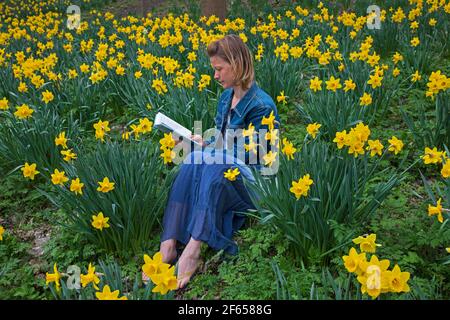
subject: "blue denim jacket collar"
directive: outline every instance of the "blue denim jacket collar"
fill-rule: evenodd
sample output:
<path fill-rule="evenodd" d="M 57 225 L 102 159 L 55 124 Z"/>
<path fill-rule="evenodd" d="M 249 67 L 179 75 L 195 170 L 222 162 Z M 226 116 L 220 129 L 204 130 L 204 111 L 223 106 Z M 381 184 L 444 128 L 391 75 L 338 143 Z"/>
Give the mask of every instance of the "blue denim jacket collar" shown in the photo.
<path fill-rule="evenodd" d="M 256 94 L 258 86 L 257 88 L 256 82 L 253 82 L 252 86 L 250 88 L 241 100 L 239 101 L 234 110 L 239 117 L 241 118 L 245 112 L 245 111 L 249 104 Z M 226 118 L 225 117 L 228 113 L 230 109 L 231 105 L 231 100 L 233 96 L 234 90 L 235 89 L 231 89 L 229 95 L 223 101 L 224 106 L 223 110 L 222 119 Z"/>

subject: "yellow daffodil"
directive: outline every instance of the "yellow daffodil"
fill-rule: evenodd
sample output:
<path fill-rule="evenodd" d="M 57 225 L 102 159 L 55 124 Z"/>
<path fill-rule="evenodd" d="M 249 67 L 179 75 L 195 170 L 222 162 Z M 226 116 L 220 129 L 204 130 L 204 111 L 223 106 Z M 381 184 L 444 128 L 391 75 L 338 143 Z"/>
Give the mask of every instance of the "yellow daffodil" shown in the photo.
<path fill-rule="evenodd" d="M 381 87 L 383 77 L 381 77 L 377 74 L 373 74 L 375 75 L 370 75 L 370 79 L 367 82 L 368 85 L 369 83 L 372 87 L 374 89 L 378 87 Z"/>
<path fill-rule="evenodd" d="M 253 140 L 252 136 L 250 136 L 248 144 L 244 144 L 244 149 L 245 147 L 246 152 L 250 152 L 251 150 L 256 156 L 257 152 L 257 145 Z"/>
<path fill-rule="evenodd" d="M 264 154 L 263 160 L 265 161 L 265 165 L 271 167 L 276 160 L 277 154 L 279 153 L 275 152 L 269 151 L 270 152 L 265 155 Z"/>
<path fill-rule="evenodd" d="M 224 172 L 224 177 L 230 181 L 235 181 L 237 177 L 240 173 L 238 168 L 232 169 L 231 168 Z"/>
<path fill-rule="evenodd" d="M 395 65 L 396 64 L 401 61 L 403 61 L 403 57 L 400 53 L 396 52 L 393 57 L 393 61 Z"/>
<path fill-rule="evenodd" d="M 118 297 L 120 293 L 119 290 L 114 290 L 116 291 L 111 292 L 109 285 L 105 285 L 102 292 L 96 292 L 95 294 L 97 298 L 97 299 L 102 300 L 128 300 L 128 298 L 126 296 Z"/>
<path fill-rule="evenodd" d="M 342 86 L 339 78 L 335 79 L 334 76 L 331 76 L 329 80 L 326 81 L 326 89 L 331 91 L 336 92 L 336 90 L 342 88 Z"/>
<path fill-rule="evenodd" d="M 268 125 L 269 131 L 270 131 L 274 129 L 274 125 L 275 119 L 274 113 L 272 110 L 268 118 L 265 117 L 264 115 L 261 122 L 262 125 Z"/>
<path fill-rule="evenodd" d="M 420 43 L 420 41 L 418 37 L 414 37 L 410 42 L 413 47 L 415 47 L 419 45 Z"/>
<path fill-rule="evenodd" d="M 34 111 L 34 110 L 29 107 L 25 104 L 21 104 L 23 105 L 16 107 L 17 112 L 14 112 L 14 115 L 21 120 L 31 118 Z"/>
<path fill-rule="evenodd" d="M 349 80 L 345 80 L 344 83 L 345 83 L 344 92 L 346 92 L 350 90 L 355 90 L 356 86 L 356 84 L 354 83 L 352 79 L 347 79 Z"/>
<path fill-rule="evenodd" d="M 408 272 L 401 272 L 400 266 L 396 265 L 395 265 L 392 271 L 387 271 L 386 274 L 388 281 L 390 291 L 397 293 L 404 292 L 409 292 L 410 290 L 409 286 L 407 283 L 410 277 L 410 273 Z"/>
<path fill-rule="evenodd" d="M 441 170 L 441 173 L 442 177 L 446 179 L 450 177 L 450 160 L 447 160 L 445 164 L 443 166 Z"/>
<path fill-rule="evenodd" d="M 55 283 L 56 290 L 60 292 L 60 288 L 61 284 L 60 283 L 61 275 L 58 270 L 57 268 L 57 264 L 55 262 L 54 267 L 54 274 L 46 272 L 46 285 L 53 282 Z"/>
<path fill-rule="evenodd" d="M 60 171 L 57 169 L 55 169 L 53 174 L 51 174 L 51 179 L 53 184 L 56 185 L 62 185 L 69 180 L 65 175 L 65 173 L 64 171 Z"/>
<path fill-rule="evenodd" d="M 416 72 L 412 75 L 411 80 L 413 83 L 418 81 L 421 80 L 421 75 L 420 75 L 418 70 L 416 70 Z"/>
<path fill-rule="evenodd" d="M 114 188 L 115 183 L 114 182 L 110 182 L 108 177 L 104 177 L 103 181 L 100 181 L 98 182 L 99 186 L 97 189 L 97 191 L 101 192 L 106 193 L 110 191 L 114 190 L 115 186 Z"/>
<path fill-rule="evenodd" d="M 34 180 L 35 176 L 36 175 L 40 173 L 40 172 L 36 170 L 36 164 L 34 163 L 30 165 L 29 165 L 27 161 L 21 169 L 25 178 L 29 178 L 30 180 Z"/>
<path fill-rule="evenodd" d="M 281 103 L 285 104 L 287 103 L 286 98 L 285 94 L 284 96 L 284 91 L 281 91 L 279 96 L 277 96 L 277 101 L 278 103 L 283 102 Z"/>
<path fill-rule="evenodd" d="M 399 153 L 402 149 L 404 145 L 403 142 L 394 136 L 392 136 L 392 138 L 387 141 L 391 144 L 390 145 L 388 149 L 389 151 L 394 152 L 395 155 Z"/>
<path fill-rule="evenodd" d="M 297 200 L 302 196 L 307 196 L 309 190 L 311 185 L 313 184 L 313 181 L 308 173 L 301 178 L 297 181 L 292 181 L 292 187 L 290 188 L 290 192 L 294 193 L 294 194 L 297 199 Z"/>
<path fill-rule="evenodd" d="M 130 132 L 128 131 L 124 131 L 122 134 L 122 139 L 125 140 L 129 140 L 130 138 Z"/>
<path fill-rule="evenodd" d="M 108 132 L 112 129 L 109 128 L 109 121 L 105 121 L 99 120 L 98 122 L 93 125 L 93 126 L 96 131 L 101 131 Z"/>
<path fill-rule="evenodd" d="M 47 91 L 42 92 L 42 101 L 47 104 L 53 100 L 54 99 L 54 95 L 50 91 L 46 90 Z"/>
<path fill-rule="evenodd" d="M 165 164 L 173 162 L 173 160 L 176 156 L 176 154 L 172 149 L 165 147 L 161 149 L 163 150 L 163 151 L 161 155 L 160 155 L 163 159 Z"/>
<path fill-rule="evenodd" d="M 319 131 L 320 126 L 321 128 L 321 124 L 315 123 L 311 123 L 313 124 L 309 124 L 306 129 L 307 129 L 308 134 L 310 134 L 314 139 Z"/>
<path fill-rule="evenodd" d="M 154 79 L 152 82 L 152 88 L 154 88 L 159 95 L 162 95 L 168 92 L 167 86 L 166 85 L 161 78 L 157 79 Z"/>
<path fill-rule="evenodd" d="M 100 212 L 96 215 L 92 215 L 92 222 L 91 224 L 93 227 L 102 231 L 104 227 L 105 228 L 109 228 L 110 226 L 108 223 L 109 217 L 104 217 L 103 212 Z"/>
<path fill-rule="evenodd" d="M 174 148 L 175 144 L 175 141 L 172 136 L 172 133 L 164 133 L 164 138 L 160 139 L 159 142 L 161 146 L 160 147 L 161 150 L 163 150 L 166 148 L 170 148 L 170 149 Z"/>
<path fill-rule="evenodd" d="M 360 261 L 366 261 L 366 255 L 367 254 L 363 253 L 358 254 L 355 248 L 351 248 L 348 255 L 343 256 L 342 258 L 344 262 L 344 265 L 348 272 L 352 273 L 357 271 L 360 263 Z"/>
<path fill-rule="evenodd" d="M 396 68 L 395 67 L 392 73 L 393 77 L 397 77 L 400 73 L 400 69 Z"/>
<path fill-rule="evenodd" d="M 322 88 L 321 89 L 322 80 L 320 80 L 316 75 L 316 77 L 310 80 L 310 89 L 314 91 L 315 92 L 321 90 Z"/>
<path fill-rule="evenodd" d="M 368 145 L 366 149 L 371 151 L 370 157 L 376 156 L 374 155 L 377 154 L 380 156 L 382 155 L 383 146 L 379 140 L 368 140 Z"/>
<path fill-rule="evenodd" d="M 65 149 L 67 149 L 67 142 L 68 140 L 65 136 L 65 132 L 61 132 L 55 139 L 55 145 L 57 146 L 61 146 Z"/>
<path fill-rule="evenodd" d="M 386 274 L 388 267 L 389 269 L 390 261 L 386 259 L 379 261 L 377 256 L 372 255 L 370 261 L 364 261 L 360 262 L 360 266 L 363 271 L 357 278 L 361 285 L 361 291 L 363 294 L 366 293 L 374 299 L 378 297 L 382 292 L 387 292 L 389 288 L 388 278 Z"/>
<path fill-rule="evenodd" d="M 265 140 L 269 140 L 270 145 L 276 145 L 278 140 L 278 129 L 273 129 L 275 130 L 271 130 L 265 134 Z"/>
<path fill-rule="evenodd" d="M 156 286 L 152 290 L 153 293 L 159 293 L 165 295 L 169 291 L 177 289 L 177 279 L 175 275 L 175 266 L 170 267 L 167 263 L 160 266 L 160 272 L 152 275 L 150 277 L 152 281 Z"/>
<path fill-rule="evenodd" d="M 437 200 L 437 205 L 435 206 L 428 205 L 428 215 L 430 216 L 437 215 L 438 217 L 438 221 L 441 223 L 443 223 L 443 217 L 442 213 L 443 209 L 441 203 L 442 199 L 440 197 L 438 201 Z"/>
<path fill-rule="evenodd" d="M 8 104 L 8 100 L 5 98 L 4 98 L 0 100 L 0 110 L 7 110 L 9 108 Z"/>
<path fill-rule="evenodd" d="M 442 163 L 443 157 L 445 153 L 444 151 L 438 151 L 436 147 L 435 146 L 432 150 L 428 147 L 426 147 L 425 150 L 425 154 L 421 157 L 423 160 L 425 164 L 431 164 Z"/>
<path fill-rule="evenodd" d="M 95 266 L 94 268 L 90 262 L 88 268 L 88 272 L 86 275 L 82 274 L 80 276 L 81 283 L 83 288 L 87 286 L 88 284 L 92 282 L 93 283 L 93 287 L 97 290 L 99 290 L 98 286 L 97 285 L 99 284 L 100 280 L 96 274 L 95 271 Z"/>
<path fill-rule="evenodd" d="M 81 183 L 79 178 L 78 178 L 71 180 L 70 191 L 75 193 L 76 194 L 82 195 L 83 194 L 82 189 L 84 185 L 85 184 Z"/>
<path fill-rule="evenodd" d="M 292 143 L 287 140 L 287 138 L 283 138 L 283 146 L 282 153 L 286 155 L 288 160 L 291 159 L 293 160 L 294 158 L 294 153 L 295 153 L 297 149 L 294 147 Z"/>
<path fill-rule="evenodd" d="M 334 138 L 333 142 L 337 143 L 337 145 L 338 149 L 342 149 L 345 144 L 347 138 L 347 134 L 346 130 L 344 130 L 340 132 L 336 132 L 335 138 Z"/>
<path fill-rule="evenodd" d="M 164 263 L 162 261 L 163 257 L 161 253 L 162 252 L 158 252 L 154 254 L 153 258 L 151 258 L 146 254 L 144 254 L 144 265 L 142 266 L 142 270 L 146 276 L 150 278 L 153 275 L 161 272 L 161 267 Z"/>
<path fill-rule="evenodd" d="M 249 137 L 253 136 L 255 128 L 251 122 L 248 127 L 248 129 L 243 129 L 243 131 L 242 136 L 245 137 Z"/>
<path fill-rule="evenodd" d="M 377 245 L 378 246 L 382 246 L 379 244 L 375 244 L 376 238 L 376 234 L 371 234 L 364 237 L 365 236 L 360 236 L 352 240 L 355 244 L 359 244 L 360 246 L 360 250 L 363 252 L 371 253 L 375 253 Z"/>
<path fill-rule="evenodd" d="M 372 99 L 371 95 L 365 92 L 364 93 L 362 97 L 360 97 L 360 106 L 367 106 L 371 104 L 372 103 Z"/>
<path fill-rule="evenodd" d="M 147 118 L 144 118 L 139 120 L 139 125 L 141 128 L 141 132 L 144 134 L 151 132 L 152 128 L 153 122 L 151 121 Z"/>
<path fill-rule="evenodd" d="M 68 162 L 72 160 L 77 159 L 77 155 L 73 152 L 72 153 L 72 149 L 67 149 L 69 150 L 61 150 L 60 154 L 64 156 L 64 161 Z"/>

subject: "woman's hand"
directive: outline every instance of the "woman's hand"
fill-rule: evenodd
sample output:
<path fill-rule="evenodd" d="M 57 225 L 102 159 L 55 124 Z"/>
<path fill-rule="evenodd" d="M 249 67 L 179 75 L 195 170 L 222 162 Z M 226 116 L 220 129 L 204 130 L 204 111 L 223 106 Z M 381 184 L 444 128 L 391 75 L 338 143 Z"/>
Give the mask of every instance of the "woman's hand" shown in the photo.
<path fill-rule="evenodd" d="M 191 135 L 191 140 L 192 140 L 198 143 L 202 146 L 205 146 L 205 142 L 203 141 L 202 136 L 198 135 Z"/>

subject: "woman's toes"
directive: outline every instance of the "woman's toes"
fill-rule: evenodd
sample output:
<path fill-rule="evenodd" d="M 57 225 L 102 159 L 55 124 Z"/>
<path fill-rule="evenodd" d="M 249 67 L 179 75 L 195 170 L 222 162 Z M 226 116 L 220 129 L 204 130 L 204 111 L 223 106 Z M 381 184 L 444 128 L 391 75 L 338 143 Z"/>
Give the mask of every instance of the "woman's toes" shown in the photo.
<path fill-rule="evenodd" d="M 201 261 L 197 258 L 192 258 L 189 257 L 182 260 L 184 261 L 180 261 L 177 279 L 178 277 L 178 288 L 176 289 L 181 289 L 185 287 L 190 280 L 193 274 L 195 273 L 199 266 L 199 261 Z"/>
<path fill-rule="evenodd" d="M 149 280 L 150 280 L 148 276 L 143 272 L 142 273 L 142 280 L 145 285 Z"/>

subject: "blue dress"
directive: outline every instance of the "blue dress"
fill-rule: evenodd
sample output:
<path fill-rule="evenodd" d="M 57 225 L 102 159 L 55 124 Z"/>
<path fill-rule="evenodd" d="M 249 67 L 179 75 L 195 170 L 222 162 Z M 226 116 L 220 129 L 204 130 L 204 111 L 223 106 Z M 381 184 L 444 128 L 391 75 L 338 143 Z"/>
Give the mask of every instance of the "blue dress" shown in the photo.
<path fill-rule="evenodd" d="M 245 222 L 245 211 L 255 208 L 251 200 L 250 195 L 244 184 L 244 178 L 253 183 L 254 179 L 251 169 L 242 161 L 229 155 L 223 150 L 216 149 L 205 152 L 209 147 L 200 151 L 195 151 L 188 155 L 181 167 L 173 183 L 169 196 L 163 220 L 163 232 L 161 236 L 161 241 L 175 239 L 184 244 L 188 243 L 191 237 L 197 240 L 207 243 L 209 247 L 231 254 L 236 254 L 238 250 L 237 244 L 232 240 L 233 234 L 242 227 Z M 261 96 L 265 93 L 254 84 L 234 109 L 230 111 L 232 92 L 227 91 L 222 94 L 219 104 L 216 120 L 217 127 L 222 132 L 232 124 L 241 121 L 240 117 L 250 115 L 256 111 L 265 116 L 269 116 L 270 112 L 277 109 L 271 98 L 264 106 L 264 112 L 261 112 Z M 239 168 L 240 173 L 235 181 L 230 181 L 224 177 L 224 172 L 231 168 Z M 225 160 L 220 164 L 202 161 L 193 161 L 197 157 L 203 160 L 210 156 L 220 154 Z M 262 116 L 258 118 L 260 124 Z M 249 125 L 244 122 L 245 128 Z M 245 107 L 246 112 L 242 112 Z"/>

